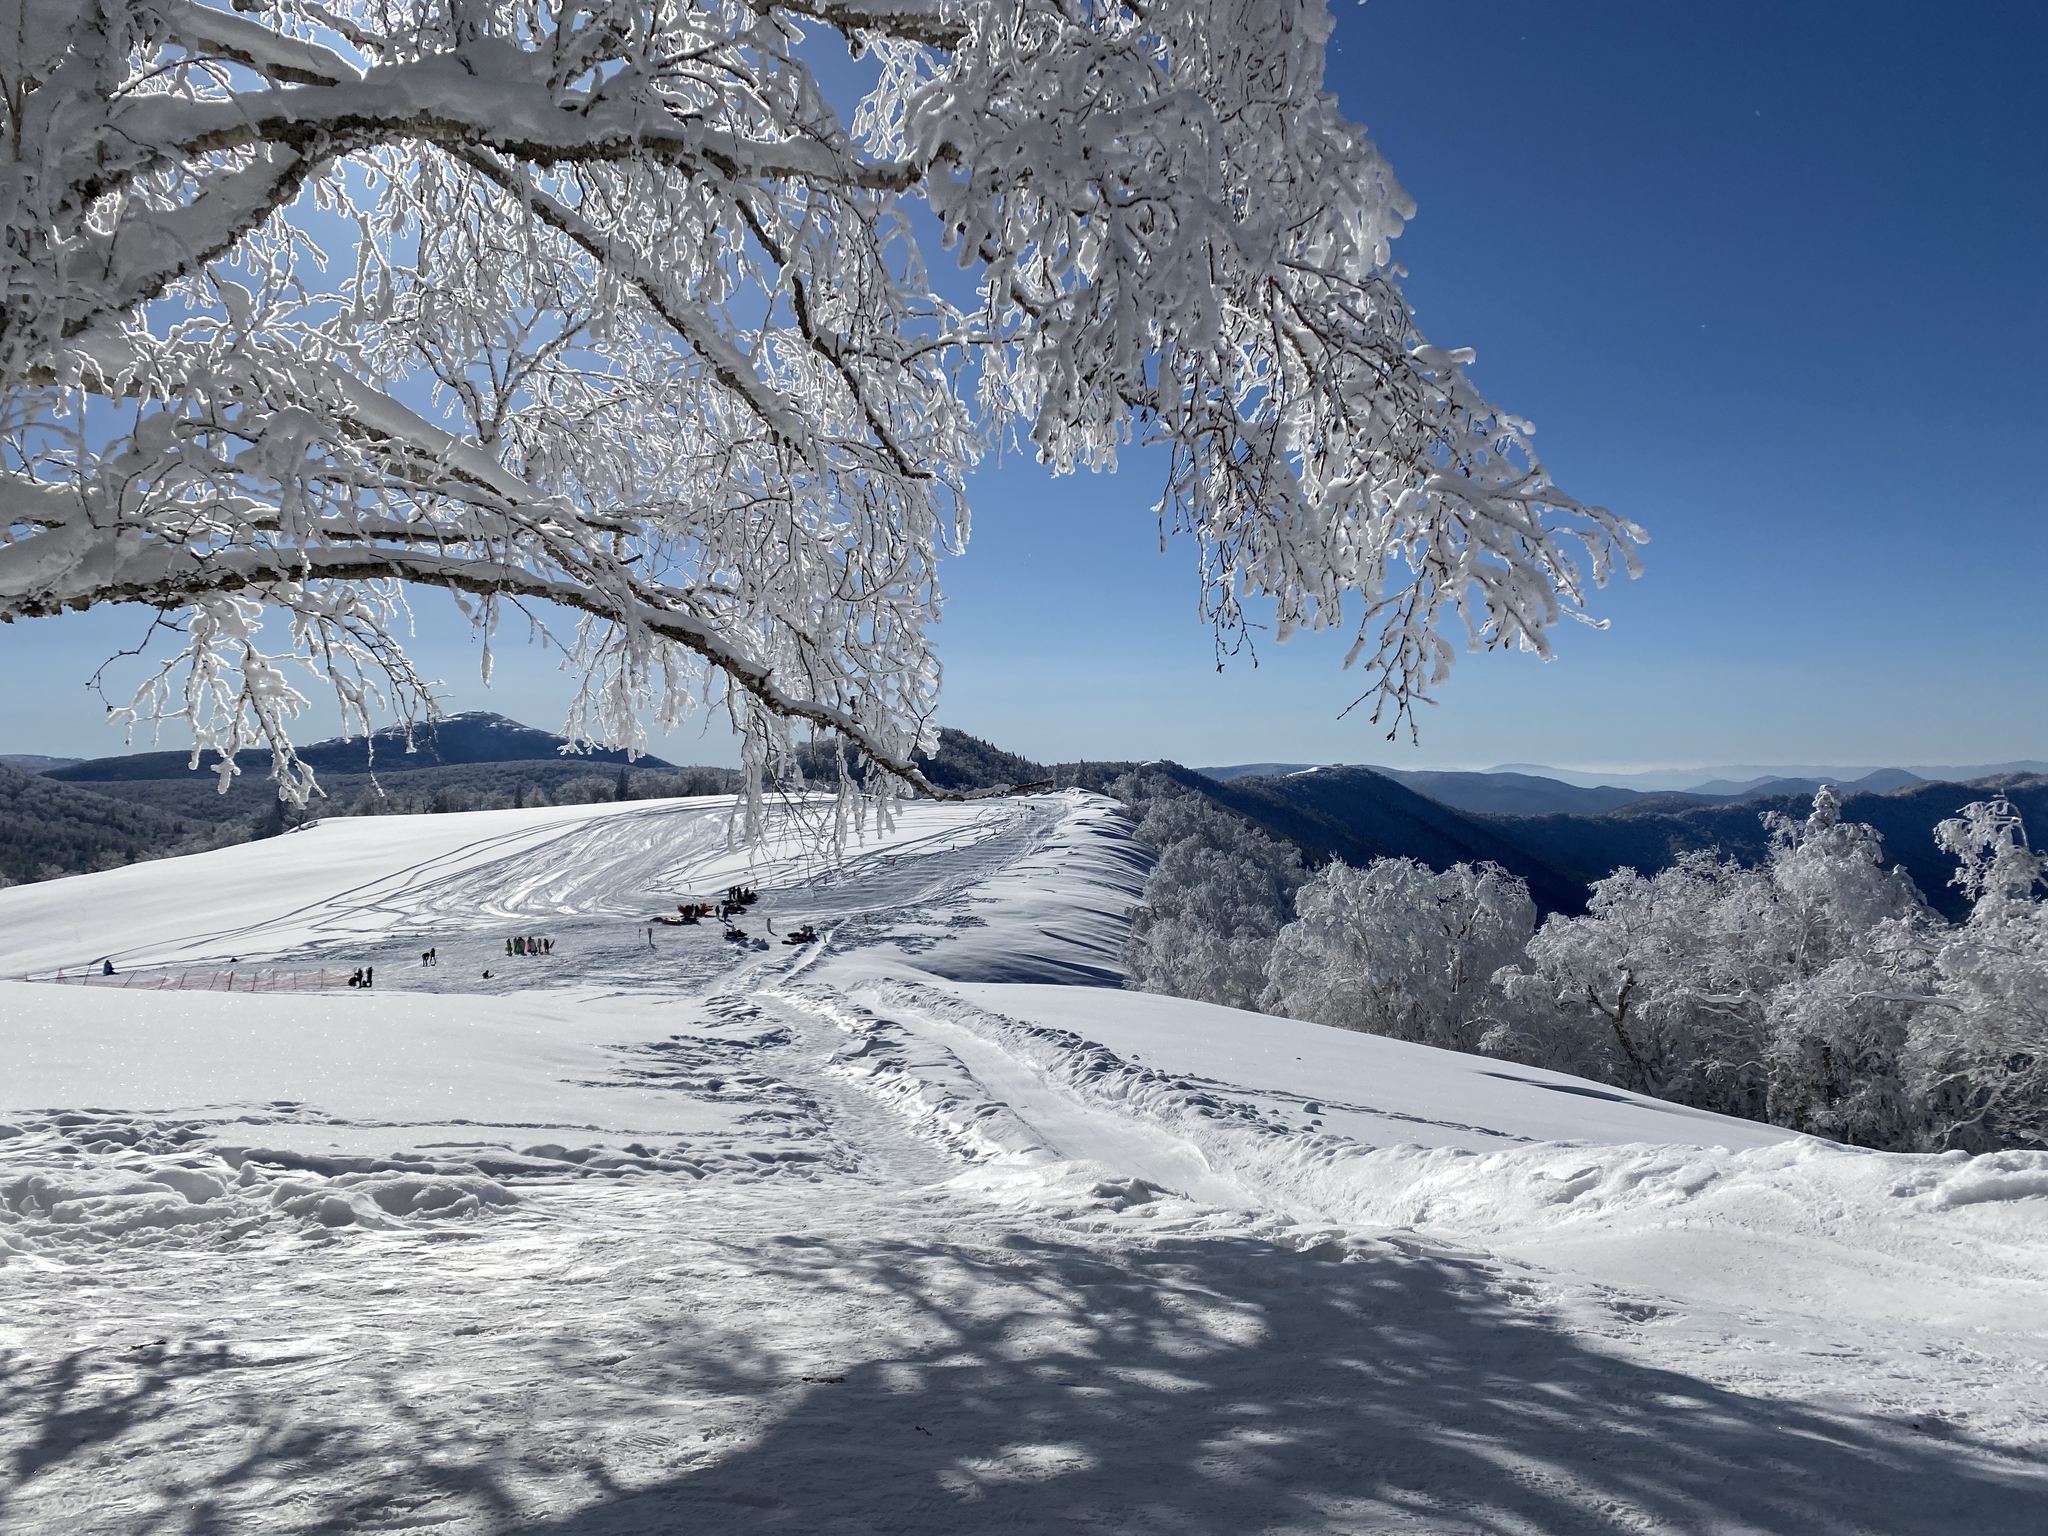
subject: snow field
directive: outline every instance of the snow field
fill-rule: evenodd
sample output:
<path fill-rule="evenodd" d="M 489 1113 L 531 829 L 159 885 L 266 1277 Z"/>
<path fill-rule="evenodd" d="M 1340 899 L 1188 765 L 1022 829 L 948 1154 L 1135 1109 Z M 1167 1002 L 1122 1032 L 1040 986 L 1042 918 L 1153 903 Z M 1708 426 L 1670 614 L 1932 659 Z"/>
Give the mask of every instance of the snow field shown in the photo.
<path fill-rule="evenodd" d="M 110 956 L 122 972 L 226 964 L 234 957 L 266 957 L 421 936 L 421 948 L 448 932 L 521 931 L 576 918 L 645 919 L 672 909 L 683 896 L 713 896 L 729 885 L 835 884 L 875 857 L 917 857 L 998 831 L 1008 818 L 981 806 L 930 806 L 888 828 L 865 827 L 840 867 L 817 851 L 832 828 L 829 801 L 797 802 L 773 809 L 767 836 L 756 846 L 734 846 L 731 796 L 553 808 L 326 820 L 274 839 L 69 879 L 58 901 L 47 884 L 0 891 L 0 975 L 46 977 L 61 969 L 77 973 Z"/>
<path fill-rule="evenodd" d="M 55 882 L 16 943 L 45 956 L 94 923 L 136 935 L 140 955 L 210 954 L 226 907 L 290 969 L 343 944 L 379 958 L 376 993 L 245 997 L 0 984 L 0 1527 L 32 1533 L 423 1528 L 584 1536 L 657 1530 L 1300 1532 L 2039 1533 L 2042 1529 L 2048 1158 L 1918 1159 L 1859 1153 L 1499 1063 L 1115 989 L 1119 915 L 1144 867 L 1106 803 L 1068 794 L 973 808 L 911 807 L 887 841 L 825 871 L 787 859 L 751 918 L 818 922 L 821 944 L 751 948 L 680 930 L 647 947 L 641 914 L 674 886 L 732 869 L 717 810 L 701 802 L 505 814 L 408 845 L 404 877 L 374 874 L 375 822 L 326 826 L 353 886 L 320 867 L 191 860 L 156 887 Z M 505 930 L 561 934 L 554 964 L 492 964 Z M 424 932 L 445 938 L 443 968 L 396 965 Z"/>

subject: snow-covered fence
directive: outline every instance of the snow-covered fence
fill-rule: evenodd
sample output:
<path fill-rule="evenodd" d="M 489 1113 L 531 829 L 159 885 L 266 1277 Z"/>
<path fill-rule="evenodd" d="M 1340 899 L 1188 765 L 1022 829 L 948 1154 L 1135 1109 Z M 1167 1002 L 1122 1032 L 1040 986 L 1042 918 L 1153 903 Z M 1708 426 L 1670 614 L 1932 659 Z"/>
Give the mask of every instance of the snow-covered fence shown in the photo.
<path fill-rule="evenodd" d="M 245 968 L 225 970 L 164 970 L 106 973 L 96 970 L 69 972 L 61 970 L 49 975 L 22 975 L 16 979 L 27 982 L 148 990 L 255 992 L 323 991 L 340 987 L 345 979 L 339 971 L 279 971 Z"/>

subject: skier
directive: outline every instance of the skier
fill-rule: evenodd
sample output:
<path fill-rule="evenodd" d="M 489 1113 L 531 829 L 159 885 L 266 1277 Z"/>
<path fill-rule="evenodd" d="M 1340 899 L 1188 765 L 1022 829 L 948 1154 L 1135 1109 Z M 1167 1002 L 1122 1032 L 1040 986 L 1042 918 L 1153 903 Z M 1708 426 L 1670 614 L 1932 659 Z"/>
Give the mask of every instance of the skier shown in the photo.
<path fill-rule="evenodd" d="M 362 986 L 368 988 L 373 985 L 374 973 L 374 967 L 365 967 L 362 974 Z"/>

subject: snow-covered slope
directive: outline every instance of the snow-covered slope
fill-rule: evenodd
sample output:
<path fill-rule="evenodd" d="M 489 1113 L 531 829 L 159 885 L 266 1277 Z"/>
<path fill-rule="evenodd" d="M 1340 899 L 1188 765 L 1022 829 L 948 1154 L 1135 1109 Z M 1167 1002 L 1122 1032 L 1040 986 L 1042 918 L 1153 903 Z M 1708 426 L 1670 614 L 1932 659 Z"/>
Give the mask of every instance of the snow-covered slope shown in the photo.
<path fill-rule="evenodd" d="M 1114 806 L 1071 794 L 961 807 L 921 806 L 830 864 L 798 811 L 761 850 L 729 849 L 723 803 L 696 801 L 333 822 L 262 845 L 0 893 L 0 973 L 71 978 L 0 985 L 0 1525 L 29 1532 L 430 1528 L 448 1531 L 800 1530 L 2030 1532 L 2044 1529 L 2048 1157 L 1910 1158 L 1857 1152 L 1501 1063 L 1117 989 L 1122 922 L 1146 868 Z M 762 890 L 742 944 L 646 918 L 737 881 Z M 374 991 L 318 985 L 368 963 Z M 526 934 L 552 938 L 552 955 L 506 954 Z M 119 974 L 82 984 L 81 968 L 110 953 Z M 808 922 L 819 943 L 776 942 Z"/>
<path fill-rule="evenodd" d="M 275 839 L 0 893 L 0 975 L 39 974 L 112 956 L 118 968 L 193 965 L 320 950 L 348 950 L 396 936 L 476 932 L 567 918 L 624 918 L 671 910 L 678 898 L 748 882 L 786 885 L 832 874 L 818 847 L 831 836 L 829 805 L 797 803 L 775 811 L 770 836 L 757 846 L 731 847 L 731 798 L 720 797 L 520 810 L 327 820 Z M 869 828 L 850 848 L 851 864 L 993 835 L 1016 817 L 968 806 L 928 806 L 890 828 Z"/>

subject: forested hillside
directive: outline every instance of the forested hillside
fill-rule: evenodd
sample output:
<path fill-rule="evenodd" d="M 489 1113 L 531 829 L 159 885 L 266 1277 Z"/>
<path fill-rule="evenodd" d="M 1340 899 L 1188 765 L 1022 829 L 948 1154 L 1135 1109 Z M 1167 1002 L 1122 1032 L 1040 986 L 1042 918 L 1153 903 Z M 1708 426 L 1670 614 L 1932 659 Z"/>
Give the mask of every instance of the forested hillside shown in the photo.
<path fill-rule="evenodd" d="M 321 773 L 322 794 L 303 812 L 288 813 L 293 821 L 348 814 L 397 814 L 732 792 L 738 785 L 738 770 L 722 768 L 651 768 L 568 759 L 433 765 L 396 773 Z M 224 796 L 212 773 L 183 771 L 175 776 L 97 781 L 77 786 L 105 797 L 144 806 L 194 822 L 217 826 L 281 813 L 274 786 L 264 772 L 252 769 L 233 780 Z M 622 774 L 626 793 L 619 795 Z"/>
<path fill-rule="evenodd" d="M 188 822 L 148 807 L 112 799 L 0 763 L 0 882 L 14 883 L 117 866 L 162 853 L 190 837 L 196 829 Z"/>
<path fill-rule="evenodd" d="M 1304 849 L 1318 862 L 1331 855 L 1358 864 L 1385 857 L 1410 857 L 1436 870 L 1471 861 L 1494 861 L 1524 879 L 1542 910 L 1577 910 L 1583 906 L 1585 893 L 1543 859 L 1497 831 L 1491 823 L 1441 804 L 1368 767 L 1339 767 L 1272 778 L 1246 777 L 1219 784 L 1181 769 L 1175 775 L 1222 805 Z"/>
<path fill-rule="evenodd" d="M 404 727 L 388 726 L 364 737 L 330 739 L 298 748 L 299 758 L 322 776 L 376 773 L 379 777 L 451 766 L 531 761 L 612 766 L 628 762 L 625 752 L 597 748 L 565 755 L 566 739 L 492 712 L 468 711 L 414 727 L 409 744 Z M 143 780 L 180 780 L 199 776 L 212 768 L 209 760 L 193 771 L 190 753 L 156 751 L 92 759 L 48 770 L 48 777 L 66 782 L 94 784 Z M 269 773 L 268 753 L 248 752 L 241 758 L 242 779 L 264 781 Z M 657 757 L 643 756 L 632 761 L 636 768 L 658 769 L 674 766 Z"/>
<path fill-rule="evenodd" d="M 1811 795 L 1791 795 L 1676 808 L 1660 795 L 1654 808 L 1627 805 L 1607 814 L 1488 818 L 1489 824 L 1531 858 L 1586 887 L 1622 867 L 1652 875 L 1671 866 L 1686 852 L 1715 849 L 1747 865 L 1762 862 L 1770 846 L 1763 819 L 1766 814 L 1803 815 Z M 1843 817 L 1873 828 L 1881 836 L 1887 861 L 1903 866 L 1926 900 L 1946 917 L 1958 918 L 1968 903 L 1950 883 L 1955 863 L 1935 846 L 1935 827 L 1970 803 L 2002 793 L 2031 825 L 2048 825 L 2048 775 L 2015 775 L 1968 784 L 1924 783 L 1893 792 L 1853 794 L 1843 799 Z"/>
<path fill-rule="evenodd" d="M 1609 786 L 1584 787 L 1534 775 L 1506 772 L 1446 772 L 1382 768 L 1375 770 L 1423 795 L 1460 810 L 1483 814 L 1602 814 L 1643 799 L 1643 791 Z"/>

